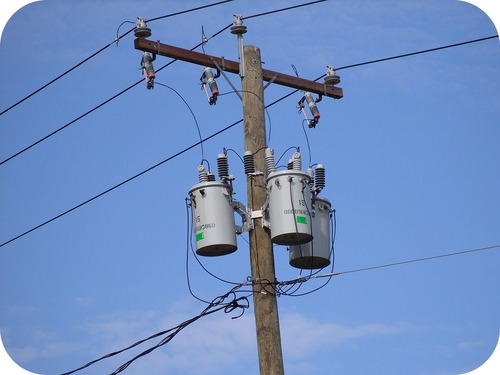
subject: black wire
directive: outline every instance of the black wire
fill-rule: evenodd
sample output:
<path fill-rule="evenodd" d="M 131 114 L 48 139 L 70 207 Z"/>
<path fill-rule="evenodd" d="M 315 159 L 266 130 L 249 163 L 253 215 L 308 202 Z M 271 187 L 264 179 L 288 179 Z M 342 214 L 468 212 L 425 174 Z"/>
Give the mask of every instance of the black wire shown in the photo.
<path fill-rule="evenodd" d="M 201 302 L 210 303 L 202 299 L 196 295 L 194 293 L 192 289 L 189 274 L 189 248 L 192 247 L 192 239 L 191 232 L 192 228 L 191 226 L 192 220 L 190 220 L 190 212 L 189 207 L 188 198 L 186 198 L 186 216 L 187 220 L 186 245 L 186 261 L 185 265 L 186 273 L 186 277 L 188 289 L 191 296 Z"/>
<path fill-rule="evenodd" d="M 304 125 L 307 120 L 302 120 L 302 127 L 306 141 L 307 146 L 308 150 L 309 162 L 308 164 L 311 168 L 312 158 L 311 153 L 311 149 L 308 136 Z"/>
<path fill-rule="evenodd" d="M 331 280 L 333 276 L 335 261 L 335 254 L 334 247 L 336 236 L 336 212 L 337 211 L 333 210 L 332 220 L 331 222 L 333 227 L 331 232 L 333 232 L 331 245 L 330 256 L 332 258 L 330 270 L 331 274 L 323 284 L 313 289 L 303 293 L 299 293 L 289 294 L 290 296 L 297 297 L 308 295 L 313 293 L 323 288 L 328 285 Z M 300 281 L 300 285 L 309 280 L 322 270 L 322 269 L 316 271 L 315 273 L 311 272 L 311 273 L 304 282 L 301 282 Z"/>
<path fill-rule="evenodd" d="M 199 137 L 200 143 L 201 152 L 202 160 L 205 160 L 204 154 L 203 141 L 199 124 L 195 115 L 192 109 L 182 95 L 176 90 L 170 86 L 164 84 L 157 81 L 155 81 L 155 85 L 156 84 L 169 89 L 175 93 L 184 103 L 190 112 L 195 122 Z M 228 1 L 233 1 L 231 0 L 225 0 Z"/>
<path fill-rule="evenodd" d="M 69 73 L 85 63 L 105 50 L 115 43 L 118 38 L 111 42 L 89 56 L 75 65 L 53 79 L 39 88 L 34 91 L 18 101 L 7 108 L 1 112 L 0 111 L 0 116 L 6 113 L 17 106 L 49 86 L 57 81 Z M 129 33 L 135 29 L 133 28 L 128 31 L 120 36 L 120 39 L 127 35 Z"/>
<path fill-rule="evenodd" d="M 335 69 L 336 71 L 356 67 L 382 62 L 388 61 L 390 60 L 403 58 L 407 57 L 426 53 L 433 52 L 445 49 L 452 48 L 469 44 L 484 41 L 491 39 L 498 38 L 498 34 L 493 36 L 485 37 L 477 39 L 447 45 L 439 47 L 432 48 L 424 50 L 401 54 L 389 57 L 372 60 L 360 63 L 353 64 L 340 67 Z M 322 78 L 326 75 L 324 75 L 320 78 Z"/>
<path fill-rule="evenodd" d="M 142 339 L 124 348 L 105 355 L 99 358 L 89 362 L 78 368 L 62 374 L 63 375 L 69 375 L 91 366 L 92 365 L 103 360 L 117 355 L 135 347 L 147 341 L 164 335 L 170 333 L 169 335 L 163 338 L 155 345 L 145 350 L 117 368 L 112 374 L 117 374 L 123 371 L 135 361 L 141 357 L 168 343 L 184 328 L 203 317 L 217 312 L 222 310 L 226 313 L 230 313 L 239 308 L 243 312 L 238 316 L 232 317 L 232 319 L 238 318 L 243 314 L 245 309 L 249 308 L 248 296 L 237 297 L 236 293 L 242 285 L 240 284 L 225 294 L 215 298 L 211 302 L 207 302 L 208 306 L 204 308 L 200 314 L 181 323 L 174 327 L 154 334 L 144 339 Z M 228 297 L 233 297 L 229 302 L 225 302 Z"/>
<path fill-rule="evenodd" d="M 240 17 L 244 20 L 262 16 L 276 13 L 299 8 L 302 7 L 308 6 L 327 1 L 328 0 L 316 0 L 318 1 L 314 1 L 307 3 L 300 4 L 276 10 L 269 11 L 256 14 L 249 16 L 243 17 L 245 16 Z"/>
<path fill-rule="evenodd" d="M 203 9 L 223 4 L 229 2 L 234 1 L 232 0 L 224 0 L 218 2 L 201 6 L 169 14 L 145 20 L 148 22 L 150 22 L 175 16 Z"/>
<path fill-rule="evenodd" d="M 356 269 L 346 271 L 336 272 L 331 275 L 319 275 L 315 277 L 324 277 L 337 276 L 352 273 L 364 272 L 366 271 L 397 266 L 413 263 L 425 261 L 433 260 L 441 258 L 454 256 L 477 252 L 485 251 L 500 248 L 500 244 L 496 244 L 498 245 L 494 245 L 478 248 L 472 249 L 449 253 L 426 257 L 413 259 L 380 265 L 367 267 Z"/>
<path fill-rule="evenodd" d="M 160 165 L 198 145 L 198 142 L 175 155 L 157 164 L 111 188 L 76 206 L 37 226 L 32 228 L 21 234 L 1 244 L 0 247 L 2 247 L 49 223 L 63 216 L 109 192 L 130 181 L 146 173 Z M 477 42 L 499 37 L 498 35 L 487 37 L 473 40 L 446 46 L 425 50 L 427 52 Z M 265 106 L 266 109 L 291 96 L 300 90 L 294 90 L 270 103 Z M 225 131 L 243 121 L 241 118 L 240 120 L 219 131 L 204 139 L 205 141 Z M 141 82 L 141 80 L 106 101 L 106 103 L 127 91 Z M 381 61 L 381 59 L 368 62 L 341 67 L 340 69 L 344 69 L 365 64 Z M 211 38 L 217 35 L 224 30 L 230 27 L 229 25 L 212 36 Z M 158 70 L 159 71 L 177 60 L 173 60 Z M 398 56 L 407 56 L 417 54 L 418 52 L 412 53 Z M 322 75 L 313 81 L 317 81 L 326 75 Z M 104 103 L 91 110 L 92 111 L 105 104 Z M 197 48 L 201 43 L 192 49 Z M 65 127 L 70 125 L 68 123 Z M 75 120 L 70 123 L 76 122 Z"/>
<path fill-rule="evenodd" d="M 168 157 L 165 159 L 142 171 L 129 178 L 94 196 L 69 209 L 22 233 L 0 244 L 0 248 L 34 231 L 58 219 L 83 206 L 110 192 L 139 177 L 183 154 L 202 143 L 230 129 L 244 120 L 241 119 L 236 121 L 222 129 L 199 141 Z"/>
<path fill-rule="evenodd" d="M 237 299 L 233 290 L 226 294 L 215 299 L 197 316 L 186 321 L 179 325 L 171 334 L 164 338 L 157 344 L 145 350 L 126 362 L 110 374 L 115 375 L 123 371 L 138 359 L 148 354 L 171 341 L 181 330 L 187 327 L 187 326 L 205 316 L 211 315 L 221 310 L 228 314 L 238 308 L 243 310 L 250 307 L 249 305 L 247 297 L 238 297 Z M 229 303 L 223 303 L 226 298 L 232 294 L 233 298 Z M 245 301 L 245 303 L 241 305 L 240 301 Z M 238 318 L 243 314 L 240 315 L 232 318 Z M 211 308 L 216 307 L 215 310 Z"/>
<path fill-rule="evenodd" d="M 82 119 L 103 106 L 108 103 L 115 99 L 139 84 L 144 81 L 141 79 L 121 91 L 97 105 L 83 114 L 72 120 L 67 123 L 49 134 L 38 140 L 7 158 L 1 161 L 0 166 L 7 162 L 25 152 L 42 142 L 58 133 L 76 122 Z"/>
<path fill-rule="evenodd" d="M 60 79 L 69 73 L 93 58 L 108 48 L 133 31 L 135 27 L 124 33 L 119 37 L 117 33 L 117 38 L 100 49 L 78 63 L 53 79 L 39 88 L 18 101 L 6 109 L 0 112 L 0 116 L 4 114 L 14 108 L 39 92 L 46 88 Z M 215 3 L 169 14 L 163 16 L 150 19 L 148 22 L 166 18 L 183 14 L 206 8 L 222 4 L 234 0 L 226 0 Z M 126 23 L 132 21 L 124 21 L 120 26 Z"/>

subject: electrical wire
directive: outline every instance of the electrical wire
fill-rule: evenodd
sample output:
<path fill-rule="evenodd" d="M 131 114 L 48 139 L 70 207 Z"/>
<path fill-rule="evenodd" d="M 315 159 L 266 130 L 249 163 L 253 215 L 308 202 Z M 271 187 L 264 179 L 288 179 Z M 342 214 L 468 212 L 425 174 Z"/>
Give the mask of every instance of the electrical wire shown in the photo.
<path fill-rule="evenodd" d="M 188 103 L 185 99 L 177 90 L 170 86 L 159 82 L 155 81 L 156 84 L 163 87 L 167 88 L 174 92 L 183 102 L 186 106 L 190 112 L 193 118 L 198 132 L 200 144 L 201 151 L 202 161 L 205 160 L 204 154 L 203 141 L 199 124 L 195 115 L 192 109 Z"/>
<path fill-rule="evenodd" d="M 101 53 L 112 45 L 119 42 L 123 38 L 130 33 L 136 28 L 134 27 L 119 36 L 117 32 L 116 39 L 104 46 L 81 61 L 42 86 L 16 102 L 7 108 L 0 112 L 0 116 L 1 116 L 25 101 L 46 88 L 54 83 L 77 68 Z M 182 11 L 177 12 L 154 18 L 147 20 L 149 22 L 188 13 L 199 10 L 211 7 L 225 3 L 233 1 L 234 0 L 226 0 Z M 123 21 L 120 27 L 125 23 L 134 23 L 130 21 Z"/>
<path fill-rule="evenodd" d="M 423 50 L 416 51 L 384 58 L 366 61 L 364 62 L 347 65 L 335 68 L 336 71 L 346 69 L 377 63 L 386 61 L 408 57 L 425 53 L 428 53 L 461 46 L 469 44 L 476 43 L 492 39 L 498 38 L 498 34 L 490 36 L 466 41 L 447 45 Z M 282 101 L 300 91 L 299 89 L 296 89 L 266 105 L 265 109 Z M 325 77 L 327 74 L 323 74 L 312 81 L 317 81 Z"/>
<path fill-rule="evenodd" d="M 215 313 L 221 311 L 227 313 L 231 313 L 237 309 L 241 309 L 241 314 L 231 318 L 236 319 L 240 317 L 244 314 L 245 309 L 249 308 L 248 296 L 236 297 L 236 291 L 245 284 L 241 284 L 233 288 L 228 292 L 218 297 L 207 303 L 207 307 L 202 310 L 200 314 L 181 323 L 174 327 L 154 334 L 144 339 L 142 339 L 122 349 L 110 353 L 89 362 L 80 367 L 70 371 L 62 373 L 62 375 L 69 375 L 89 367 L 102 360 L 110 358 L 140 345 L 145 342 L 168 334 L 155 345 L 143 351 L 117 368 L 116 370 L 111 373 L 113 375 L 122 372 L 138 359 L 150 353 L 160 347 L 170 342 L 180 331 L 201 318 Z M 230 298 L 228 302 L 225 301 Z"/>
<path fill-rule="evenodd" d="M 0 166 L 49 138 L 103 106 L 139 84 L 143 81 L 141 79 L 93 108 L 80 116 L 40 139 L 34 142 L 26 147 L 0 162 Z M 79 63 L 57 77 L 0 113 L 0 116 L 23 102 L 29 98 L 52 84 L 84 63 L 97 55 L 133 31 L 136 28 L 132 28 L 108 44 Z M 202 9 L 232 1 L 234 0 L 225 0 L 219 2 L 174 13 L 150 19 L 149 22 Z M 231 27 L 233 23 L 231 23 L 217 31 L 209 38 L 204 38 L 201 42 L 191 49 L 191 51 L 207 43 L 209 40 L 214 38 Z M 253 15 L 246 17 L 248 19 L 297 8 L 306 5 L 310 5 L 310 3 L 275 10 Z M 178 59 L 173 59 L 172 61 L 158 69 L 156 72 L 159 72 L 177 60 Z"/>
<path fill-rule="evenodd" d="M 22 237 L 79 208 L 104 195 L 129 182 L 161 165 L 170 160 L 180 155 L 197 146 L 201 142 L 197 142 L 183 150 L 135 175 L 124 181 L 89 199 L 54 217 L 6 241 L 0 244 L 0 248 Z M 497 38 L 498 35 L 472 40 L 451 45 L 424 50 L 426 52 L 434 51 L 463 45 L 483 41 L 490 39 Z M 266 109 L 276 104 L 298 92 L 300 90 L 293 90 L 265 106 Z M 210 139 L 222 133 L 243 121 L 243 119 L 241 119 L 236 122 L 231 124 L 206 138 L 203 141 Z M 345 69 L 353 67 L 381 61 L 382 59 L 373 60 L 362 63 L 345 66 L 336 69 Z M 106 101 L 108 102 L 127 91 L 141 82 L 141 80 L 130 86 Z M 413 52 L 411 53 L 397 56 L 408 56 L 418 54 L 418 52 Z M 160 68 L 158 71 L 166 67 L 177 60 L 172 60 L 172 61 Z M 105 104 L 103 102 L 92 110 L 87 112 L 87 114 Z M 326 75 L 324 74 L 313 81 L 317 81 Z M 210 38 L 212 38 L 223 31 L 219 31 Z M 201 43 L 196 46 L 193 49 L 197 48 Z M 72 123 L 76 122 L 76 119 L 71 122 Z M 78 119 L 83 118 L 80 115 Z M 69 122 L 65 127 L 69 126 Z M 391 58 L 398 58 L 395 56 Z M 56 131 L 62 130 L 62 128 Z M 31 146 L 25 149 L 33 147 Z M 4 163 L 4 160 L 0 165 Z"/>
<path fill-rule="evenodd" d="M 279 9 L 260 13 L 249 16 L 241 16 L 242 20 L 246 20 L 250 19 L 267 15 L 274 14 L 280 12 L 291 10 L 299 8 L 317 4 L 318 3 L 326 2 L 328 0 L 316 0 L 318 1 L 314 1 L 306 3 L 300 4 Z"/>
<path fill-rule="evenodd" d="M 417 51 L 396 55 L 389 57 L 372 60 L 354 64 L 346 65 L 335 69 L 336 71 L 356 67 L 387 61 L 391 60 L 404 58 L 421 54 L 433 52 L 465 45 L 484 41 L 496 38 L 498 38 L 498 34 L 492 36 L 480 38 L 462 42 L 447 45 L 428 49 Z M 322 79 L 326 74 L 321 77 Z"/>
<path fill-rule="evenodd" d="M 317 278 L 343 275 L 353 273 L 365 272 L 366 271 L 385 268 L 398 266 L 408 264 L 439 259 L 441 258 L 461 255 L 478 252 L 481 252 L 500 248 L 500 244 L 496 244 L 489 246 L 483 247 L 470 249 L 461 251 L 446 253 L 438 255 L 413 259 L 373 266 L 350 270 L 346 271 L 342 271 L 324 275 L 320 275 L 314 276 Z"/>
<path fill-rule="evenodd" d="M 431 256 L 407 260 L 379 265 L 372 266 L 349 270 L 345 271 L 333 272 L 326 274 L 314 275 L 310 277 L 305 277 L 301 279 L 298 279 L 280 282 L 276 283 L 279 285 L 287 285 L 291 283 L 300 282 L 300 283 L 305 282 L 313 278 L 326 278 L 330 279 L 334 277 L 352 273 L 356 273 L 386 268 L 393 267 L 414 263 L 434 260 L 447 257 L 458 256 L 473 253 L 486 251 L 496 249 L 500 249 L 500 244 L 495 244 L 488 246 L 482 247 L 447 253 Z"/>
<path fill-rule="evenodd" d="M 147 173 L 168 162 L 183 154 L 197 146 L 202 142 L 204 142 L 230 129 L 243 121 L 243 119 L 240 119 L 214 133 L 200 141 L 196 142 L 159 162 L 117 184 L 98 194 L 49 219 L 0 244 L 0 248 L 34 231 L 39 229 L 56 220 L 95 200 L 128 183 Z"/>

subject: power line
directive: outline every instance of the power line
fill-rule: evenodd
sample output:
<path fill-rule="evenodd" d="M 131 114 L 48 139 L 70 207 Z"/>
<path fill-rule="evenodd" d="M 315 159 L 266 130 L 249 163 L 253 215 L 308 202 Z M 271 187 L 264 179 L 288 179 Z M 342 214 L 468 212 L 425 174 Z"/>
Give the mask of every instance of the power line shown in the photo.
<path fill-rule="evenodd" d="M 243 118 L 233 123 L 207 137 L 191 145 L 163 160 L 146 169 L 100 193 L 55 216 L 8 240 L 0 244 L 0 247 L 2 247 L 56 220 L 95 200 L 100 197 L 107 194 L 129 182 L 130 182 L 160 166 L 185 153 L 193 148 L 210 139 L 228 130 L 243 121 Z"/>
<path fill-rule="evenodd" d="M 46 88 L 54 83 L 74 70 L 85 63 L 101 53 L 112 45 L 116 43 L 121 39 L 133 31 L 135 27 L 129 30 L 121 35 L 116 37 L 116 39 L 104 46 L 81 61 L 42 86 L 16 102 L 1 112 L 0 111 L 0 116 L 1 116 L 25 101 Z M 224 0 L 219 2 L 197 7 L 177 12 L 154 18 L 147 21 L 150 22 L 191 12 L 211 7 L 232 1 L 234 0 Z"/>
<path fill-rule="evenodd" d="M 316 275 L 312 278 L 332 277 L 346 274 L 363 272 L 372 270 L 385 268 L 398 266 L 408 264 L 427 261 L 434 260 L 446 257 L 450 257 L 478 252 L 482 252 L 486 251 L 500 248 L 500 244 L 497 244 L 483 247 L 464 250 L 455 252 L 451 252 L 437 255 L 407 260 L 379 265 L 366 267 L 345 271 L 335 272 L 328 274 Z"/>
<path fill-rule="evenodd" d="M 447 45 L 418 51 L 402 54 L 384 58 L 367 61 L 365 62 L 348 65 L 342 67 L 336 68 L 337 72 L 339 70 L 351 68 L 366 65 L 397 59 L 404 58 L 417 55 L 456 47 L 465 45 L 484 41 L 496 38 L 499 36 L 497 35 L 490 36 L 481 38 Z"/>
<path fill-rule="evenodd" d="M 300 285 L 312 279 L 321 278 L 328 278 L 327 282 L 323 284 L 320 288 L 327 284 L 331 279 L 333 277 L 351 273 L 356 273 L 379 269 L 426 261 L 435 260 L 440 258 L 463 255 L 478 252 L 482 252 L 500 248 L 500 244 L 495 244 L 495 245 L 452 252 L 431 256 L 407 260 L 379 265 L 355 269 L 346 271 L 336 272 L 332 272 L 324 274 L 313 274 L 306 276 L 297 278 L 292 280 L 271 282 L 269 281 L 261 281 L 260 283 L 271 287 L 278 293 L 291 296 L 299 296 L 311 293 L 309 292 L 298 294 L 292 294 L 282 293 L 284 287 L 292 288 L 296 285 Z M 316 288 L 311 291 L 312 292 L 320 289 Z"/>
<path fill-rule="evenodd" d="M 144 342 L 169 334 L 163 338 L 155 345 L 145 350 L 117 368 L 112 374 L 117 374 L 123 371 L 135 361 L 140 358 L 148 354 L 171 341 L 180 331 L 201 318 L 223 310 L 226 313 L 230 313 L 237 309 L 241 309 L 240 315 L 231 318 L 234 319 L 241 317 L 246 309 L 249 308 L 248 296 L 237 297 L 236 294 L 243 284 L 239 284 L 223 295 L 215 298 L 211 302 L 207 302 L 207 306 L 200 314 L 181 323 L 174 327 L 154 334 L 144 339 L 142 339 L 122 349 L 110 353 L 91 361 L 80 367 L 62 374 L 63 375 L 69 375 L 89 367 L 102 360 L 110 358 L 145 343 Z M 225 301 L 230 298 L 228 302 Z"/>
<path fill-rule="evenodd" d="M 488 40 L 498 38 L 498 35 L 493 35 L 491 36 L 485 37 L 466 41 L 447 45 L 428 49 L 411 52 L 373 60 L 369 60 L 364 62 L 347 65 L 335 68 L 336 71 L 346 69 L 377 63 L 383 62 L 396 59 L 404 58 L 421 54 L 433 52 L 465 45 L 469 44 L 476 43 Z M 300 90 L 294 90 L 270 103 L 266 108 L 275 104 L 291 96 Z M 326 74 L 324 74 L 313 80 L 318 81 L 326 76 Z"/>
<path fill-rule="evenodd" d="M 316 0 L 318 1 L 314 1 L 307 3 L 300 4 L 283 8 L 260 13 L 249 16 L 242 16 L 242 19 L 245 20 L 263 16 L 276 13 L 295 9 L 308 6 L 327 1 L 328 0 Z"/>
<path fill-rule="evenodd" d="M 243 121 L 243 118 L 236 122 L 200 141 L 190 146 L 168 158 L 156 164 L 120 183 L 93 197 L 48 220 L 0 244 L 0 248 L 40 228 L 79 208 L 129 182 L 137 178 L 163 164 L 195 147 L 205 141 L 212 138 L 221 133 L 231 128 L 237 124 Z M 491 39 L 498 37 L 497 35 L 454 44 L 395 56 L 383 59 L 373 60 L 361 63 L 344 66 L 336 69 L 345 69 L 387 60 L 392 59 L 400 58 L 433 51 L 460 46 L 467 44 L 474 43 Z M 88 111 L 85 115 L 90 113 L 142 82 L 142 79 L 135 83 L 101 104 Z M 292 91 L 277 99 L 271 103 L 265 106 L 266 109 L 276 104 L 297 92 L 299 90 L 292 90 Z M 82 115 L 54 132 L 52 135 L 80 119 L 85 116 Z M 160 71 L 177 60 L 173 60 L 157 70 Z M 42 141 L 41 139 L 25 149 L 23 152 Z M 19 153 L 1 162 L 0 165 L 11 159 L 19 154 Z M 314 80 L 317 81 L 326 75 L 322 75 Z M 203 42 L 202 42 L 192 49 L 198 48 Z M 219 31 L 210 38 L 212 38 L 220 33 Z M 44 137 L 46 140 L 48 137 Z"/>
<path fill-rule="evenodd" d="M 78 121 L 125 93 L 142 82 L 142 79 L 141 79 L 109 98 L 94 107 L 83 114 L 65 124 L 56 130 L 32 143 L 14 154 L 1 161 L 0 162 L 0 166 L 20 155 L 63 130 Z M 266 15 L 289 10 L 325 1 L 327 0 L 321 0 L 312 2 L 274 10 L 252 15 L 246 17 L 246 19 L 254 18 Z M 147 21 L 154 21 L 200 9 L 221 4 L 232 0 L 226 0 L 220 2 L 175 13 L 154 18 Z M 75 66 L 38 90 L 9 108 L 0 113 L 1 115 L 22 102 L 49 85 L 76 68 Z M 206 43 L 209 40 L 214 38 L 232 26 L 232 22 L 219 30 L 210 37 L 205 39 L 190 50 L 194 50 Z M 135 29 L 131 29 L 111 43 L 100 50 L 85 60 L 86 61 L 104 50 L 121 38 L 122 38 Z M 156 70 L 157 73 L 178 60 L 173 59 L 168 63 Z M 82 61 L 79 65 L 83 63 Z"/>

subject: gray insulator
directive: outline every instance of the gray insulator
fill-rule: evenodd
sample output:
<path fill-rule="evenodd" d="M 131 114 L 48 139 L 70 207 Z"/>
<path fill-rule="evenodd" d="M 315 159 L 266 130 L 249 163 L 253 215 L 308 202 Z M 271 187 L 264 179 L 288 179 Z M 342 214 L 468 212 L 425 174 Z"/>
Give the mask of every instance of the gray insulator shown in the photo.
<path fill-rule="evenodd" d="M 206 171 L 203 165 L 199 165 L 197 169 L 198 169 L 199 182 L 208 182 L 208 176 Z"/>
<path fill-rule="evenodd" d="M 252 154 L 251 151 L 245 151 L 244 156 L 244 170 L 246 175 L 252 174 L 255 173 L 254 159 Z"/>
<path fill-rule="evenodd" d="M 217 158 L 218 174 L 220 179 L 222 180 L 227 179 L 228 176 L 229 178 L 228 163 L 227 157 L 225 154 L 221 153 L 222 154 L 218 154 Z"/>
<path fill-rule="evenodd" d="M 293 169 L 296 170 L 300 171 L 302 167 L 301 162 L 301 157 L 300 152 L 295 152 L 293 155 Z"/>
<path fill-rule="evenodd" d="M 322 190 L 325 186 L 325 168 L 323 164 L 319 164 L 316 166 L 315 173 L 315 178 L 316 182 L 315 186 L 317 191 L 318 191 Z"/>
<path fill-rule="evenodd" d="M 271 148 L 266 148 L 265 151 L 265 158 L 267 173 L 268 175 L 273 172 L 275 171 L 276 167 L 275 168 L 274 154 L 274 150 Z"/>

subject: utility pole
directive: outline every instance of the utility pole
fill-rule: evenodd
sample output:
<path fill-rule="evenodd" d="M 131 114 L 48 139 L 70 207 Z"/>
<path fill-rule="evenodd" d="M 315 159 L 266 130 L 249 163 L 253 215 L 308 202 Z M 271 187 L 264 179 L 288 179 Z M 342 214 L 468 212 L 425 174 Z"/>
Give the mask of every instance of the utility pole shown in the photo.
<path fill-rule="evenodd" d="M 327 82 L 320 83 L 268 70 L 262 68 L 260 50 L 254 46 L 244 46 L 240 58 L 241 63 L 216 57 L 145 39 L 136 33 L 135 48 L 142 51 L 176 59 L 241 75 L 244 124 L 244 139 L 245 151 L 250 151 L 254 157 L 255 171 L 262 172 L 247 176 L 247 194 L 249 209 L 252 213 L 253 227 L 250 231 L 250 255 L 253 286 L 253 295 L 257 337 L 260 375 L 283 375 L 284 371 L 276 294 L 270 284 L 276 282 L 273 250 L 269 232 L 262 225 L 262 208 L 266 200 L 266 185 L 265 180 L 266 168 L 265 157 L 266 139 L 264 117 L 263 81 L 266 81 L 320 95 L 339 99 L 343 97 L 343 90 Z"/>
<path fill-rule="evenodd" d="M 262 225 L 262 217 L 254 219 L 254 228 L 250 233 L 250 253 L 252 277 L 254 281 L 253 294 L 260 371 L 260 375 L 284 375 L 278 312 L 276 296 L 266 283 L 272 283 L 276 281 L 275 275 L 273 249 L 269 234 Z M 253 46 L 243 46 L 245 76 L 242 79 L 244 126 L 244 139 L 245 151 L 249 151 L 253 154 L 256 171 L 266 172 L 265 159 L 266 138 L 264 120 L 264 114 L 263 85 L 261 61 L 259 49 Z M 263 174 L 247 177 L 247 193 L 249 208 L 252 212 L 258 212 L 263 206 L 266 200 L 266 186 Z"/>

